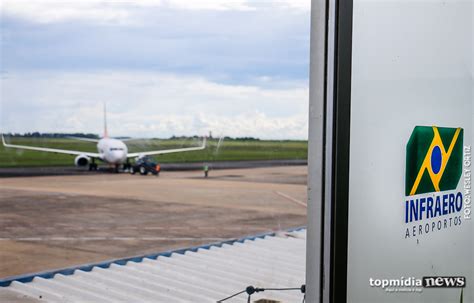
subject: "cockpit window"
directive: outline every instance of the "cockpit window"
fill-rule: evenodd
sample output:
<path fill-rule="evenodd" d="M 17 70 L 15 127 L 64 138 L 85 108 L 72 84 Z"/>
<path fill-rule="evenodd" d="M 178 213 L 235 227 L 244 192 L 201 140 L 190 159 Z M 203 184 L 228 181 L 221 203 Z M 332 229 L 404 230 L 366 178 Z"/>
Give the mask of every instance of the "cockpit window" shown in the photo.
<path fill-rule="evenodd" d="M 121 148 L 110 148 L 110 151 L 122 151 L 125 149 Z"/>

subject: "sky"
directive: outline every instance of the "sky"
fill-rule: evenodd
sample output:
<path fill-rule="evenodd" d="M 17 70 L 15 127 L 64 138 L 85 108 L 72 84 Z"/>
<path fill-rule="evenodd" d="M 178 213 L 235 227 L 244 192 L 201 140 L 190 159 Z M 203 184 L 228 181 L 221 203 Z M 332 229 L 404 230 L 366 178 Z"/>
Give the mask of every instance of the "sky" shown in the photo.
<path fill-rule="evenodd" d="M 215 134 L 237 137 L 250 136 L 266 139 L 307 139 L 310 5 L 310 0 L 222 0 L 162 0 L 109 1 L 99 0 L 64 1 L 38 0 L 2 0 L 1 4 L 1 49 L 0 63 L 1 129 L 5 132 L 88 132 L 102 134 L 102 104 L 107 103 L 110 134 L 114 136 L 157 137 L 164 138 L 174 135 L 203 135 L 211 131 Z"/>

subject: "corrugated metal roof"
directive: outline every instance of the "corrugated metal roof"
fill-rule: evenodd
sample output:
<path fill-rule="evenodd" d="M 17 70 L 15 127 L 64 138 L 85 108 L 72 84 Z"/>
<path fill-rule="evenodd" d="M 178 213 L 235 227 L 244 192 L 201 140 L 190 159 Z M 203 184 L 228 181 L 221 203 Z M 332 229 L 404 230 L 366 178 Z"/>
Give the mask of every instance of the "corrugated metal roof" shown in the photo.
<path fill-rule="evenodd" d="M 250 285 L 263 288 L 297 288 L 304 284 L 305 272 L 305 249 L 306 229 L 300 229 L 291 232 L 263 235 L 204 246 L 147 256 L 112 261 L 26 276 L 18 277 L 0 281 L 0 285 L 21 297 L 35 298 L 41 302 L 215 302 L 243 290 Z M 299 290 L 279 291 L 268 291 L 252 294 L 252 301 L 263 298 L 277 300 L 283 302 L 302 302 L 304 296 Z M 247 294 L 242 294 L 225 302 L 247 302 Z"/>

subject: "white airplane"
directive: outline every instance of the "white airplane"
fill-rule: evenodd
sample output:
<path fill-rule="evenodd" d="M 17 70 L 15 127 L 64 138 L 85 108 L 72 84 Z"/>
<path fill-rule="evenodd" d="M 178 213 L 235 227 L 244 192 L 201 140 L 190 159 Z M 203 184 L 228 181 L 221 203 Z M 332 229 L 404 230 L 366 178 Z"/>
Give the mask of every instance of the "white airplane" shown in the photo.
<path fill-rule="evenodd" d="M 104 136 L 100 140 L 85 138 L 68 137 L 70 138 L 85 141 L 97 143 L 97 153 L 49 148 L 9 144 L 6 144 L 4 136 L 2 133 L 2 142 L 5 147 L 54 153 L 75 155 L 76 157 L 74 162 L 76 166 L 81 167 L 89 166 L 89 170 L 97 170 L 97 165 L 94 160 L 99 160 L 110 165 L 114 165 L 117 173 L 121 165 L 126 170 L 131 168 L 129 160 L 132 158 L 138 159 L 147 156 L 202 150 L 206 148 L 206 138 L 204 137 L 202 145 L 198 147 L 149 151 L 134 153 L 128 153 L 128 149 L 124 141 L 136 140 L 134 139 L 129 139 L 121 140 L 108 137 L 106 111 L 104 106 Z"/>

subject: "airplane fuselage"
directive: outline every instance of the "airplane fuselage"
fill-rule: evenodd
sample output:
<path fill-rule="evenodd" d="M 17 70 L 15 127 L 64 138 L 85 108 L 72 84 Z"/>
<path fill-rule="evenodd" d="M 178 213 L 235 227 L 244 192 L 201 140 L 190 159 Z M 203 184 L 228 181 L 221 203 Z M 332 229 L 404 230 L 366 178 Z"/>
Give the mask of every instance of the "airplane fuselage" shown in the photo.
<path fill-rule="evenodd" d="M 97 149 L 100 156 L 101 160 L 107 163 L 112 164 L 118 165 L 119 164 L 123 164 L 127 162 L 128 149 L 125 143 L 119 140 L 115 139 L 107 138 L 102 138 L 97 144 Z"/>

